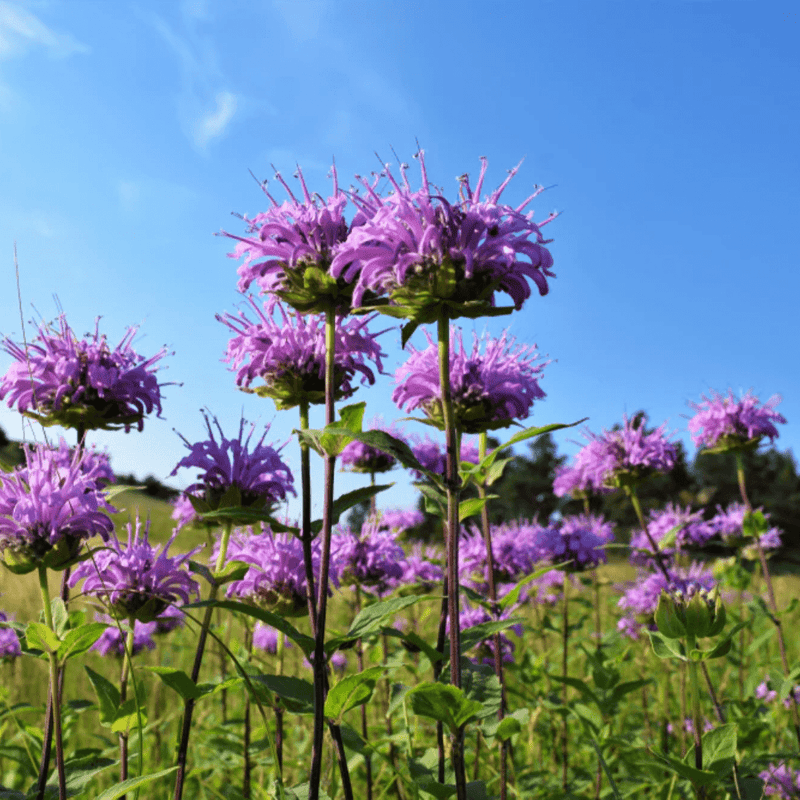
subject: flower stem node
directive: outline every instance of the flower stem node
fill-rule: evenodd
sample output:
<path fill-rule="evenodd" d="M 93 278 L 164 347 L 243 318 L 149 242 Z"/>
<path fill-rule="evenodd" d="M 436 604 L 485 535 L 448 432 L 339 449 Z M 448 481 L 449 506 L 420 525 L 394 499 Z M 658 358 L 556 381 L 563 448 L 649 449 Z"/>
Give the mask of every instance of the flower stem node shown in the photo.
<path fill-rule="evenodd" d="M 671 592 L 662 591 L 655 614 L 655 622 L 660 633 L 668 638 L 674 639 L 689 638 L 693 640 L 699 638 L 716 637 L 722 632 L 726 621 L 726 612 L 716 589 L 711 592 L 701 589 L 687 598 L 682 591 Z"/>
<path fill-rule="evenodd" d="M 23 575 L 35 571 L 41 566 L 56 571 L 62 571 L 76 563 L 79 559 L 79 554 L 83 540 L 81 536 L 65 536 L 52 544 L 45 539 L 38 539 L 25 546 L 17 548 L 10 547 L 3 551 L 2 560 L 5 567 L 14 574 Z"/>

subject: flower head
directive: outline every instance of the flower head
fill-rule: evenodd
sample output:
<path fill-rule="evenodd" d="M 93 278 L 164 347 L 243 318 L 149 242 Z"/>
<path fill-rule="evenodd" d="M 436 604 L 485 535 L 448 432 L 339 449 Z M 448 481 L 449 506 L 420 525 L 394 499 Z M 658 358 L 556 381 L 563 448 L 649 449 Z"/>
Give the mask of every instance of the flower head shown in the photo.
<path fill-rule="evenodd" d="M 645 430 L 646 415 L 638 415 L 633 420 L 625 416 L 622 428 L 597 435 L 588 430 L 583 433 L 590 442 L 575 455 L 573 466 L 560 469 L 554 481 L 555 495 L 562 496 L 571 492 L 584 492 L 607 493 L 654 472 L 668 472 L 674 467 L 677 456 L 676 446 L 665 437 L 666 423 L 649 433 Z"/>
<path fill-rule="evenodd" d="M 783 762 L 777 764 L 769 763 L 767 769 L 759 773 L 759 777 L 764 781 L 764 795 L 769 797 L 774 796 L 786 800 L 794 800 L 800 796 L 800 772 L 793 769 Z"/>
<path fill-rule="evenodd" d="M 111 656 L 121 658 L 125 655 L 126 638 L 130 629 L 127 621 L 116 621 L 106 615 L 97 614 L 96 619 L 108 624 L 107 628 L 90 649 L 97 651 L 104 657 Z M 153 636 L 157 629 L 156 621 L 148 622 L 138 622 L 134 620 L 132 651 L 130 655 L 136 655 L 145 649 L 153 650 L 156 646 Z"/>
<path fill-rule="evenodd" d="M 141 622 L 151 622 L 173 604 L 187 604 L 192 596 L 199 596 L 199 586 L 185 568 L 189 559 L 201 549 L 201 546 L 183 555 L 170 557 L 166 554 L 177 534 L 177 530 L 163 548 L 155 547 L 149 542 L 149 520 L 143 527 L 138 517 L 135 523 L 127 523 L 128 541 L 124 546 L 114 534 L 109 542 L 110 547 L 95 554 L 91 561 L 83 561 L 74 572 L 70 580 L 71 587 L 83 580 L 83 593 L 101 599 L 107 606 L 112 617 L 119 619 L 135 618 Z"/>
<path fill-rule="evenodd" d="M 348 530 L 335 534 L 332 546 L 332 561 L 339 575 L 340 582 L 344 585 L 358 585 L 362 588 L 377 594 L 383 594 L 396 585 L 403 575 L 404 552 L 396 540 L 396 532 L 380 525 L 380 521 L 373 518 L 366 521 L 358 535 Z"/>
<path fill-rule="evenodd" d="M 235 531 L 231 538 L 227 552 L 227 560 L 245 562 L 251 566 L 243 578 L 228 584 L 227 596 L 239 598 L 272 612 L 285 616 L 295 616 L 307 612 L 308 591 L 301 540 L 289 534 L 275 534 L 266 526 L 256 535 L 251 529 Z M 315 576 L 319 573 L 320 553 L 319 540 L 316 540 L 312 549 L 312 563 Z"/>
<path fill-rule="evenodd" d="M 433 322 L 441 305 L 447 304 L 452 318 L 468 304 L 478 311 L 492 307 L 498 290 L 511 296 L 515 308 L 520 309 L 531 293 L 528 278 L 535 283 L 541 295 L 547 294 L 553 260 L 540 229 L 525 208 L 541 190 L 535 192 L 516 208 L 500 203 L 500 196 L 519 167 L 511 170 L 507 179 L 483 201 L 480 197 L 487 166 L 484 158 L 477 185 L 472 189 L 467 175 L 461 178 L 461 200 L 451 203 L 428 183 L 423 152 L 419 152 L 422 188 L 413 192 L 407 180 L 405 164 L 401 166 L 401 183 L 397 181 L 387 165 L 383 173 L 395 190 L 385 200 L 369 193 L 368 220 L 354 229 L 332 261 L 331 275 L 356 283 L 353 299 L 358 306 L 366 292 L 389 296 L 392 303 L 405 308 L 411 318 L 419 322 Z"/>
<path fill-rule="evenodd" d="M 688 427 L 696 446 L 719 452 L 745 447 L 756 446 L 761 439 L 766 436 L 772 441 L 780 435 L 774 423 L 786 424 L 786 419 L 774 409 L 781 401 L 781 396 L 775 395 L 764 405 L 749 391 L 738 402 L 730 389 L 726 397 L 715 392 L 710 399 L 703 395 L 701 404 L 691 404 L 697 413 L 689 420 Z"/>
<path fill-rule="evenodd" d="M 217 319 L 229 327 L 236 335 L 229 341 L 226 360 L 236 372 L 236 382 L 240 389 L 272 398 L 279 409 L 287 409 L 302 403 L 318 404 L 324 402 L 325 356 L 326 351 L 324 317 L 319 315 L 301 316 L 288 314 L 281 305 L 276 305 L 281 319 L 276 321 L 273 309 L 260 308 L 252 298 L 247 298 L 256 316 L 255 322 L 241 310 L 236 316 L 229 314 L 217 315 Z M 373 361 L 379 373 L 383 370 L 381 358 L 385 356 L 377 341 L 378 334 L 372 334 L 367 327 L 373 316 L 362 319 L 337 320 L 335 328 L 334 369 L 334 396 L 336 400 L 350 398 L 359 386 L 355 382 L 356 375 L 360 374 L 362 384 L 375 384 L 375 374 L 369 363 Z"/>
<path fill-rule="evenodd" d="M 41 566 L 60 570 L 74 562 L 83 541 L 97 535 L 106 540 L 114 527 L 106 512 L 116 511 L 106 501 L 100 485 L 104 473 L 102 460 L 90 449 L 77 450 L 68 462 L 65 457 L 66 446 L 63 440 L 59 448 L 25 446 L 25 464 L 9 474 L 0 472 L 0 552 L 7 567 L 17 573 L 29 572 Z"/>
<path fill-rule="evenodd" d="M 353 472 L 368 473 L 380 473 L 390 471 L 397 463 L 394 457 L 377 448 L 362 442 L 355 440 L 346 445 L 341 452 L 340 457 L 343 468 Z M 395 438 L 403 440 L 403 433 L 393 424 L 386 425 L 381 418 L 374 418 L 370 424 L 369 430 L 378 430 L 389 434 Z"/>
<path fill-rule="evenodd" d="M 18 637 L 15 630 L 10 627 L 5 627 L 2 623 L 7 622 L 8 618 L 3 612 L 0 612 L 0 662 L 7 660 L 11 660 L 21 655 L 21 648 Z"/>
<path fill-rule="evenodd" d="M 55 425 L 83 429 L 124 429 L 129 432 L 133 425 L 142 431 L 145 416 L 155 411 L 161 415 L 161 386 L 155 376 L 157 362 L 168 354 L 164 347 L 149 359 L 139 355 L 132 349 L 132 341 L 138 329 L 133 325 L 112 350 L 104 334 L 99 333 L 99 318 L 93 333 L 79 340 L 62 314 L 55 325 L 43 323 L 33 341 L 25 347 L 5 339 L 2 346 L 15 360 L 0 382 L 0 399 L 6 399 L 8 404 L 45 425 Z"/>
<path fill-rule="evenodd" d="M 423 439 L 417 437 L 411 448 L 414 455 L 422 467 L 431 472 L 444 475 L 446 468 L 446 451 L 441 445 L 426 435 Z M 479 460 L 479 449 L 474 440 L 462 439 L 460 457 L 460 461 L 477 464 Z M 414 469 L 414 474 L 417 480 L 423 480 L 423 474 Z"/>
<path fill-rule="evenodd" d="M 471 353 L 465 350 L 460 330 L 453 328 L 451 332 L 450 367 L 451 394 L 456 418 L 463 432 L 474 433 L 507 426 L 515 420 L 525 419 L 529 414 L 534 401 L 546 397 L 538 382 L 544 368 L 549 362 L 535 363 L 539 357 L 535 347 L 517 346 L 506 330 L 499 339 L 474 335 Z M 439 357 L 437 345 L 426 332 L 429 347 L 419 351 L 410 346 L 411 356 L 397 371 L 392 399 L 399 406 L 409 412 L 420 407 L 431 420 L 443 426 L 442 397 L 439 369 Z"/>
<path fill-rule="evenodd" d="M 241 420 L 237 439 L 226 439 L 217 419 L 213 419 L 220 437 L 218 442 L 207 415 L 205 419 L 210 439 L 191 444 L 184 438 L 184 442 L 191 452 L 179 462 L 171 474 L 175 475 L 180 467 L 199 469 L 198 481 L 187 488 L 186 493 L 196 510 L 202 514 L 223 507 L 243 507 L 266 508 L 285 499 L 288 493 L 294 493 L 292 473 L 280 457 L 277 449 L 263 443 L 269 428 L 267 427 L 259 440 L 250 448 L 255 425 L 251 426 L 245 439 L 245 421 Z"/>
<path fill-rule="evenodd" d="M 348 197 L 339 189 L 335 165 L 332 169 L 333 194 L 326 200 L 309 192 L 302 171 L 298 168 L 297 174 L 302 190 L 302 200 L 296 197 L 278 171 L 274 176 L 291 198 L 279 204 L 266 188 L 266 182 L 261 185 L 272 207 L 250 219 L 242 217 L 247 226 L 247 236 L 239 236 L 223 231 L 223 235 L 239 241 L 230 257 L 244 260 L 239 269 L 239 291 L 245 292 L 255 280 L 262 292 L 281 298 L 302 313 L 323 311 L 332 306 L 341 312 L 349 309 L 353 290 L 346 280 L 329 274 L 332 261 L 351 232 L 344 216 Z"/>
<path fill-rule="evenodd" d="M 459 616 L 459 623 L 462 633 L 472 627 L 499 619 L 508 619 L 510 614 L 507 610 L 498 617 L 493 617 L 485 608 L 464 606 L 461 610 Z M 491 636 L 478 642 L 475 646 L 477 651 L 476 656 L 471 659 L 479 663 L 490 665 L 494 664 L 495 644 L 495 637 Z M 501 658 L 504 663 L 513 663 L 514 657 L 515 644 L 508 636 L 506 632 L 500 632 L 499 637 Z M 515 624 L 509 627 L 520 638 L 523 634 L 523 625 Z M 449 632 L 450 627 L 448 619 L 447 629 Z"/>
<path fill-rule="evenodd" d="M 704 520 L 702 511 L 691 512 L 690 507 L 682 508 L 670 502 L 664 509 L 651 511 L 647 526 L 649 534 L 658 546 L 660 555 L 670 560 L 677 551 L 702 548 L 716 533 L 711 524 Z M 654 557 L 652 545 L 644 530 L 635 530 L 631 538 L 630 545 L 632 550 L 631 559 L 632 563 L 641 565 L 650 564 Z"/>

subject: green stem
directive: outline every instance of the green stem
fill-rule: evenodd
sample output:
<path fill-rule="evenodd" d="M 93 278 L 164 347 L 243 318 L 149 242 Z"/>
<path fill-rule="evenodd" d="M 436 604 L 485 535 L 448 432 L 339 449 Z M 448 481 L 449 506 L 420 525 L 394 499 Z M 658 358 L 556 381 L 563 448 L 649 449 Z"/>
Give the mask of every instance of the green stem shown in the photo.
<path fill-rule="evenodd" d="M 499 619 L 500 609 L 497 603 L 497 591 L 495 575 L 495 568 L 491 538 L 488 502 L 485 502 L 481 510 L 481 525 L 486 553 L 487 562 L 489 598 L 491 602 L 494 616 Z M 504 676 L 500 632 L 493 635 L 494 648 L 493 659 L 495 672 L 501 688 L 501 700 L 498 712 L 498 719 L 503 720 L 507 707 L 507 700 Z M 507 800 L 508 792 L 507 757 L 509 740 L 499 741 L 500 759 L 500 800 Z M 481 431 L 479 438 L 479 464 L 487 457 L 488 443 L 488 435 L 487 431 Z M 485 484 L 481 483 L 478 487 L 479 498 L 485 500 L 487 493 Z"/>
<path fill-rule="evenodd" d="M 569 598 L 569 580 L 568 575 L 564 574 L 563 589 L 563 602 L 562 606 L 563 616 L 562 643 L 562 676 L 564 680 L 562 691 L 562 701 L 566 711 L 568 699 L 568 686 L 566 680 L 568 676 L 568 652 L 569 630 L 568 604 Z M 566 794 L 568 790 L 568 779 L 569 747 L 567 713 L 563 715 L 562 730 L 562 790 Z"/>
<path fill-rule="evenodd" d="M 451 684 L 460 689 L 462 685 L 460 657 L 461 648 L 460 644 L 459 583 L 458 563 L 459 559 L 459 496 L 460 482 L 458 473 L 459 459 L 457 425 L 453 407 L 450 383 L 450 337 L 448 312 L 443 309 L 439 314 L 437 330 L 438 342 L 439 375 L 441 394 L 442 415 L 445 432 L 446 448 L 446 473 L 444 481 L 447 495 L 447 534 L 446 538 L 449 616 L 450 624 L 450 670 Z M 452 761 L 458 800 L 466 800 L 466 776 L 464 760 L 464 730 L 461 726 L 451 737 Z"/>
<path fill-rule="evenodd" d="M 693 731 L 695 750 L 695 769 L 703 770 L 702 735 L 702 719 L 700 707 L 700 697 L 697 662 L 690 659 L 687 663 L 688 667 L 692 709 Z M 692 635 L 687 635 L 686 650 L 689 655 L 697 647 L 696 638 Z M 696 786 L 697 797 L 701 800 L 706 797 L 705 786 Z"/>
<path fill-rule="evenodd" d="M 632 503 L 638 520 L 652 548 L 657 565 L 666 579 L 668 584 L 671 583 L 672 579 L 667 568 L 659 548 L 652 536 L 643 515 L 640 503 L 635 488 L 631 486 L 626 486 L 625 490 Z"/>
<path fill-rule="evenodd" d="M 123 658 L 120 681 L 120 706 L 126 702 L 127 698 L 127 689 L 130 661 L 133 651 L 135 618 L 129 618 L 129 628 L 125 640 Z M 129 732 L 126 730 L 119 733 L 120 764 L 120 783 L 128 779 L 128 750 Z M 126 795 L 122 795 L 120 800 L 126 800 Z"/>
<path fill-rule="evenodd" d="M 300 439 L 301 469 L 302 514 L 301 527 L 301 540 L 303 548 L 305 574 L 307 585 L 307 600 L 312 637 L 315 635 L 317 610 L 316 612 L 315 583 L 313 568 L 312 549 L 313 536 L 311 530 L 311 510 L 312 500 L 310 470 L 310 450 L 309 445 Z M 304 401 L 299 404 L 300 424 L 301 431 L 309 430 L 309 401 Z"/>
<path fill-rule="evenodd" d="M 67 796 L 64 761 L 61 706 L 58 689 L 60 668 L 55 653 L 49 653 L 49 690 L 53 699 L 52 707 L 54 735 L 59 792 L 59 800 L 66 800 Z M 47 576 L 47 568 L 40 564 L 38 571 L 40 590 L 42 598 L 45 622 L 49 629 L 56 634 L 53 618 Z"/>
<path fill-rule="evenodd" d="M 193 712 L 195 703 L 194 699 L 189 698 L 185 701 L 182 727 L 177 756 L 177 770 L 174 796 L 174 800 L 182 800 L 186 771 L 186 764 Z M 218 586 L 215 581 L 210 588 L 208 600 L 212 602 L 206 609 L 198 640 L 191 676 L 192 682 L 197 683 L 201 667 L 206 642 L 214 608 L 213 603 L 217 597 Z M 219 552 L 215 567 L 215 573 L 219 572 L 224 564 L 232 531 L 232 523 L 226 521 L 223 525 L 223 530 Z"/>

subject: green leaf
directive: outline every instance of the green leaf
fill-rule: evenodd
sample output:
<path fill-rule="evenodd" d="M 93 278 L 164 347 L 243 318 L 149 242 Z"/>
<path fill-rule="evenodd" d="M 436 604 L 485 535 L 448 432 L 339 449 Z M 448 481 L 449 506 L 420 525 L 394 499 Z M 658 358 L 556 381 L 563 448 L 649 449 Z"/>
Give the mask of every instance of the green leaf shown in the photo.
<path fill-rule="evenodd" d="M 104 623 L 92 622 L 81 626 L 67 632 L 57 651 L 57 658 L 62 663 L 74 656 L 79 655 L 87 651 L 100 637 L 108 626 Z"/>
<path fill-rule="evenodd" d="M 654 652 L 661 659 L 677 658 L 684 661 L 688 661 L 684 646 L 678 640 L 668 639 L 657 631 L 648 630 L 648 632 Z"/>
<path fill-rule="evenodd" d="M 410 703 L 413 713 L 442 723 L 448 727 L 451 733 L 455 734 L 460 727 L 477 718 L 482 707 L 479 702 L 467 699 L 463 691 L 454 686 L 433 682 L 423 682 L 408 692 L 405 699 Z"/>
<path fill-rule="evenodd" d="M 314 691 L 312 682 L 299 678 L 288 676 L 268 674 L 249 675 L 250 680 L 264 686 L 275 695 L 280 698 L 281 702 L 290 713 L 303 714 L 314 714 Z"/>
<path fill-rule="evenodd" d="M 305 783 L 294 787 L 288 788 L 285 791 L 287 800 L 308 800 L 310 793 L 310 783 Z M 318 796 L 320 800 L 331 800 L 330 796 L 325 791 L 322 787 L 320 787 Z"/>
<path fill-rule="evenodd" d="M 39 650 L 46 653 L 53 653 L 57 652 L 61 643 L 56 633 L 43 623 L 31 622 L 25 627 L 25 635 L 28 648 Z"/>
<path fill-rule="evenodd" d="M 702 739 L 702 746 L 704 769 L 713 771 L 721 778 L 727 776 L 730 772 L 736 756 L 737 740 L 737 725 L 729 722 L 703 734 Z"/>
<path fill-rule="evenodd" d="M 482 498 L 469 498 L 460 502 L 458 510 L 459 520 L 463 520 L 480 513 L 489 500 L 498 499 L 498 495 L 489 495 Z"/>
<path fill-rule="evenodd" d="M 377 683 L 383 673 L 383 667 L 371 667 L 358 674 L 345 677 L 331 688 L 326 699 L 324 710 L 325 716 L 339 724 L 344 713 L 369 701 Z"/>
<path fill-rule="evenodd" d="M 94 671 L 89 667 L 85 665 L 85 669 L 92 684 L 96 694 L 100 711 L 100 721 L 102 725 L 106 727 L 110 726 L 116 716 L 120 702 L 120 694 L 118 688 L 105 678 Z"/>
<path fill-rule="evenodd" d="M 412 320 L 401 327 L 401 348 L 404 349 L 408 341 L 420 324 Z"/>
<path fill-rule="evenodd" d="M 522 730 L 522 725 L 515 717 L 505 717 L 498 725 L 495 732 L 495 737 L 501 741 L 507 741 L 516 733 Z"/>
<path fill-rule="evenodd" d="M 694 767 L 690 766 L 682 761 L 662 753 L 655 753 L 656 757 L 672 771 L 680 776 L 689 780 L 696 786 L 705 786 L 718 781 L 717 775 L 713 772 L 705 770 L 699 770 Z M 693 748 L 690 751 L 692 758 L 694 757 Z"/>
<path fill-rule="evenodd" d="M 184 701 L 191 699 L 196 700 L 205 694 L 202 688 L 195 683 L 188 674 L 177 668 L 157 666 L 146 666 L 141 668 L 154 673 L 161 679 L 164 684 L 179 694 Z"/>
<path fill-rule="evenodd" d="M 178 767 L 174 766 L 159 772 L 133 778 L 117 784 L 111 787 L 95 798 L 95 800 L 117 800 L 125 794 L 133 790 L 152 783 L 165 777 L 177 771 Z"/>
<path fill-rule="evenodd" d="M 307 635 L 300 632 L 283 617 L 265 610 L 239 602 L 227 600 L 221 600 L 211 601 L 207 600 L 193 603 L 182 606 L 186 609 L 206 607 L 210 605 L 216 608 L 232 611 L 254 618 L 271 626 L 282 632 L 303 650 L 305 655 L 309 655 L 314 649 L 314 640 Z"/>
<path fill-rule="evenodd" d="M 392 598 L 371 604 L 362 609 L 353 621 L 344 639 L 349 640 L 358 639 L 379 631 L 384 620 L 388 617 L 393 617 L 402 610 L 421 601 L 435 599 L 432 595 L 413 595 L 409 596 Z"/>
<path fill-rule="evenodd" d="M 140 718 L 142 727 L 146 724 L 147 718 L 145 708 L 137 705 L 136 698 L 130 698 L 121 704 L 111 725 L 111 731 L 117 733 L 126 732 L 139 726 Z"/>
<path fill-rule="evenodd" d="M 591 688 L 583 681 L 577 678 L 566 676 L 551 674 L 552 679 L 571 687 L 580 692 L 582 696 L 591 700 L 596 704 L 598 703 L 598 698 Z"/>
<path fill-rule="evenodd" d="M 389 484 L 377 485 L 363 487 L 353 490 L 342 495 L 334 501 L 331 508 L 332 512 L 332 524 L 337 523 L 342 515 L 352 507 L 369 500 L 376 495 L 394 486 L 394 482 Z M 322 520 L 316 520 L 311 523 L 311 531 L 315 534 L 322 530 Z"/>
<path fill-rule="evenodd" d="M 522 579 L 500 600 L 498 604 L 501 610 L 504 610 L 511 606 L 515 606 L 518 602 L 522 589 L 527 585 L 538 578 L 551 571 L 559 568 L 563 564 L 553 564 L 540 569 Z"/>
<path fill-rule="evenodd" d="M 243 579 L 251 567 L 251 565 L 243 561 L 231 560 L 225 564 L 219 572 L 213 573 L 213 577 L 217 586 L 221 586 L 227 583 Z"/>
<path fill-rule="evenodd" d="M 116 497 L 124 493 L 133 492 L 140 492 L 144 491 L 145 486 L 125 485 L 115 485 L 108 487 L 105 491 L 106 500 L 110 503 Z"/>
<path fill-rule="evenodd" d="M 461 633 L 461 649 L 462 653 L 466 652 L 494 634 L 502 631 L 512 626 L 520 624 L 525 621 L 520 618 L 511 618 L 481 623 L 466 629 Z"/>
<path fill-rule="evenodd" d="M 748 621 L 743 621 L 736 624 L 723 639 L 718 642 L 711 650 L 702 652 L 702 659 L 715 659 L 727 655 L 731 648 L 734 635 L 747 625 Z"/>
<path fill-rule="evenodd" d="M 51 609 L 53 620 L 53 625 L 58 637 L 62 638 L 68 627 L 69 617 L 64 600 L 60 597 L 55 597 L 51 602 Z"/>

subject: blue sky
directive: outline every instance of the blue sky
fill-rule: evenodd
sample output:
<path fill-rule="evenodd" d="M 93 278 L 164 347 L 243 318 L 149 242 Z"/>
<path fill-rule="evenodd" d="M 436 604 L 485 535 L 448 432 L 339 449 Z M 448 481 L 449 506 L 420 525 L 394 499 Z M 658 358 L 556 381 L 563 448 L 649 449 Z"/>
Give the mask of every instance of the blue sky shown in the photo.
<path fill-rule="evenodd" d="M 531 424 L 588 418 L 596 431 L 641 408 L 686 439 L 687 404 L 711 389 L 783 394 L 781 447 L 798 452 L 800 424 L 797 317 L 796 217 L 800 203 L 800 25 L 788 2 L 533 2 L 353 2 L 349 0 L 202 1 L 0 0 L 0 332 L 21 339 L 13 251 L 16 241 L 24 319 L 56 316 L 56 295 L 76 331 L 89 331 L 97 314 L 113 342 L 133 323 L 141 324 L 138 351 L 148 355 L 164 344 L 176 353 L 167 361 L 164 420 L 148 419 L 144 432 L 98 434 L 117 471 L 166 477 L 185 451 L 173 428 L 192 440 L 204 433 L 200 408 L 208 407 L 232 433 L 241 417 L 272 425 L 272 439 L 284 442 L 298 422 L 293 411 L 276 414 L 272 402 L 241 394 L 222 361 L 228 332 L 213 316 L 237 309 L 236 262 L 226 258 L 229 242 L 213 233 L 242 228 L 231 212 L 254 214 L 265 202 L 252 176 L 272 178 L 271 163 L 289 177 L 299 163 L 313 189 L 325 194 L 332 157 L 346 186 L 355 173 L 368 174 L 394 151 L 407 161 L 421 142 L 432 178 L 452 195 L 462 172 L 478 173 L 480 155 L 489 158 L 489 185 L 496 185 L 523 156 L 525 162 L 503 198 L 520 202 L 536 183 L 551 187 L 536 200 L 537 219 L 557 209 L 562 215 L 548 227 L 557 276 L 547 297 L 532 296 L 522 311 L 488 326 L 495 333 L 510 323 L 513 335 L 553 358 L 541 385 L 549 396 L 536 406 Z M 354 397 L 368 402 L 368 413 L 396 417 L 389 377 Z M 383 337 L 390 373 L 404 360 L 394 330 Z M 400 474 L 382 505 L 414 503 Z M 20 417 L 3 406 L 0 424 L 11 436 L 21 437 Z M 563 452 L 575 452 L 572 432 L 557 437 Z M 360 477 L 344 476 L 342 490 L 359 485 Z M 288 444 L 285 457 L 296 468 L 296 446 Z"/>

